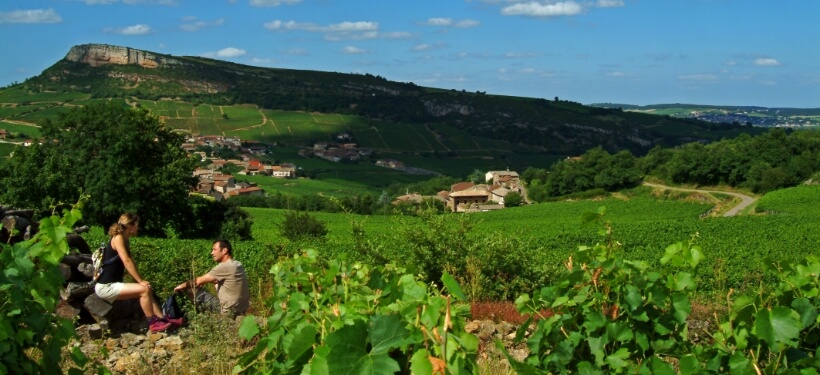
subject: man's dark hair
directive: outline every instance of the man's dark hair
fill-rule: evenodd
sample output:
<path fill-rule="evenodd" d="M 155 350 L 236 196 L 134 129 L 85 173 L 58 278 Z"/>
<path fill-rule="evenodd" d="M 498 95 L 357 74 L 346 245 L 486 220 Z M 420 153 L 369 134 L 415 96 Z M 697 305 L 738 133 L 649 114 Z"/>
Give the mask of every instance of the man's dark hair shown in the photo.
<path fill-rule="evenodd" d="M 223 249 L 227 249 L 227 254 L 231 256 L 232 256 L 232 247 L 230 243 L 227 239 L 218 239 L 213 242 L 214 244 L 218 243 L 220 248 Z"/>

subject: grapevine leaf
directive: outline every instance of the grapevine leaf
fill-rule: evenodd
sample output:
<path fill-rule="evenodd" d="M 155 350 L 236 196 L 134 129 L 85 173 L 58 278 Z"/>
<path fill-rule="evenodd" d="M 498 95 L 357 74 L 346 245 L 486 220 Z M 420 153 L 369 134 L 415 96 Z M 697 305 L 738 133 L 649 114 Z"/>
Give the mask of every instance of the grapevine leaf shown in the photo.
<path fill-rule="evenodd" d="M 684 323 L 686 319 L 691 313 L 691 304 L 685 293 L 679 293 L 681 292 L 672 294 L 672 305 L 674 309 L 673 316 L 678 323 Z"/>
<path fill-rule="evenodd" d="M 599 375 L 603 374 L 600 370 L 595 368 L 592 364 L 586 361 L 583 361 L 578 364 L 577 373 L 580 375 Z"/>
<path fill-rule="evenodd" d="M 699 262 L 705 258 L 701 247 L 697 245 L 693 245 L 689 250 L 690 257 L 689 262 L 691 267 L 694 268 L 699 264 Z"/>
<path fill-rule="evenodd" d="M 253 316 L 249 315 L 244 317 L 241 323 L 239 328 L 238 333 L 240 337 L 248 341 L 261 332 L 256 321 Z"/>
<path fill-rule="evenodd" d="M 625 297 L 630 309 L 630 312 L 634 311 L 638 309 L 642 306 L 643 302 L 643 297 L 641 293 L 638 288 L 632 285 L 626 285 L 626 292 L 627 292 Z"/>
<path fill-rule="evenodd" d="M 405 342 L 404 338 L 406 330 L 399 316 L 393 315 L 378 315 L 371 317 L 369 325 L 369 340 L 372 346 L 371 353 L 385 353 L 404 344 Z"/>
<path fill-rule="evenodd" d="M 700 364 L 696 356 L 691 354 L 689 354 L 682 357 L 681 358 L 678 365 L 681 375 L 692 375 L 700 372 L 701 368 Z"/>
<path fill-rule="evenodd" d="M 613 340 L 622 342 L 625 341 L 633 339 L 633 333 L 631 328 L 625 323 L 612 323 L 607 326 L 607 333 Z"/>
<path fill-rule="evenodd" d="M 408 301 L 416 301 L 423 300 L 426 295 L 426 289 L 425 285 L 421 283 L 416 281 L 412 275 L 405 275 L 401 277 L 399 282 L 402 289 L 403 300 Z"/>
<path fill-rule="evenodd" d="M 649 366 L 653 374 L 658 375 L 676 375 L 675 371 L 671 365 L 657 357 L 651 357 L 649 360 Z"/>
<path fill-rule="evenodd" d="M 292 334 L 284 336 L 283 344 L 283 348 L 288 355 L 289 363 L 293 364 L 306 363 L 308 358 L 303 358 L 308 355 L 316 342 L 316 337 L 318 333 L 315 327 L 309 324 L 306 324 L 301 327 L 298 327 Z"/>
<path fill-rule="evenodd" d="M 608 342 L 607 336 L 603 336 L 595 337 L 589 337 L 587 340 L 591 354 L 593 354 L 595 358 L 596 364 L 599 366 L 603 365 L 604 359 L 606 354 L 605 351 L 605 347 Z"/>
<path fill-rule="evenodd" d="M 611 354 L 606 358 L 605 362 L 613 369 L 619 369 L 628 366 L 627 360 L 629 356 L 629 352 L 627 348 L 622 348 L 615 352 Z"/>
<path fill-rule="evenodd" d="M 816 322 L 818 315 L 818 310 L 808 299 L 804 298 L 798 298 L 793 301 L 791 305 L 799 314 L 801 319 L 802 327 L 803 329 L 807 328 L 811 326 Z"/>
<path fill-rule="evenodd" d="M 367 328 L 364 322 L 358 321 L 353 325 L 345 327 L 328 335 L 325 343 L 331 349 L 327 357 L 328 372 L 335 374 L 368 375 L 387 374 L 393 374 L 401 370 L 398 363 L 386 353 L 368 353 Z"/>
<path fill-rule="evenodd" d="M 679 255 L 684 245 L 680 242 L 673 244 L 669 245 L 665 250 L 665 255 L 660 259 L 661 264 L 665 264 L 669 263 L 673 266 L 682 266 L 682 261 Z"/>
<path fill-rule="evenodd" d="M 737 351 L 730 357 L 729 362 L 729 367 L 733 375 L 758 375 L 754 368 L 752 362 L 747 358 L 739 351 Z"/>
<path fill-rule="evenodd" d="M 442 276 L 441 280 L 446 288 L 450 293 L 450 294 L 454 296 L 458 299 L 462 301 L 467 301 L 467 298 L 458 283 L 450 274 L 445 272 Z"/>
<path fill-rule="evenodd" d="M 607 321 L 605 317 L 602 312 L 598 311 L 592 311 L 586 315 L 586 319 L 583 325 L 587 330 L 587 334 L 592 333 L 602 327 L 606 325 Z"/>
<path fill-rule="evenodd" d="M 788 347 L 794 347 L 797 343 L 796 341 L 799 335 L 802 325 L 799 314 L 795 311 L 786 307 L 780 306 L 775 306 L 771 310 L 763 309 L 756 313 L 753 333 L 768 343 L 775 351 L 780 351 Z"/>
<path fill-rule="evenodd" d="M 422 348 L 414 353 L 411 359 L 411 372 L 415 374 L 433 374 L 432 364 L 428 358 L 428 354 L 427 350 Z"/>
<path fill-rule="evenodd" d="M 734 302 L 731 311 L 731 319 L 734 320 L 744 321 L 750 319 L 755 312 L 755 305 L 754 301 L 751 297 L 744 295 L 740 295 Z"/>

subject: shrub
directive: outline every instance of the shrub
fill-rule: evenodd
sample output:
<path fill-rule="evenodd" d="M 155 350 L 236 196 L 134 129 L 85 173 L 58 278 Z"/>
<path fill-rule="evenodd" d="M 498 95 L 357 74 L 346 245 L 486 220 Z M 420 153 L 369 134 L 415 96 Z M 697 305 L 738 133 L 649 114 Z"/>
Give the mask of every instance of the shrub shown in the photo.
<path fill-rule="evenodd" d="M 280 232 L 282 236 L 292 241 L 297 241 L 309 238 L 324 238 L 328 232 L 325 223 L 311 216 L 306 212 L 299 213 L 294 211 L 287 212 L 283 221 L 280 225 Z"/>

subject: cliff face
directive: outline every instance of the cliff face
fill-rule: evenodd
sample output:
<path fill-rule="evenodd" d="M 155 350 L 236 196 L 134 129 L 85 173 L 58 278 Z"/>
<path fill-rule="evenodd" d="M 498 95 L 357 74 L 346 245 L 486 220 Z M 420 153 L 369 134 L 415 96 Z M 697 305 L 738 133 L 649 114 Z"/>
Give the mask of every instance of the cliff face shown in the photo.
<path fill-rule="evenodd" d="M 149 52 L 125 47 L 115 46 L 100 44 L 86 44 L 73 46 L 64 59 L 70 61 L 79 62 L 88 64 L 94 67 L 109 64 L 121 64 L 119 65 L 132 64 L 139 65 L 146 68 L 156 68 L 164 65 L 179 64 L 180 62 L 174 59 L 155 55 Z"/>

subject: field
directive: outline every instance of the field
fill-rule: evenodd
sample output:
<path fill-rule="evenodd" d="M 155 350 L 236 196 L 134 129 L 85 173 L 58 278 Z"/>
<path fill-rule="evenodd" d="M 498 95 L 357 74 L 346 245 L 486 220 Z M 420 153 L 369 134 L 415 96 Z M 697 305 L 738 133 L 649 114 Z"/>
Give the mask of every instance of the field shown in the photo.
<path fill-rule="evenodd" d="M 708 204 L 675 200 L 656 200 L 642 195 L 625 200 L 612 198 L 597 201 L 555 202 L 471 215 L 469 219 L 473 226 L 469 236 L 472 241 L 489 244 L 495 241 L 504 241 L 528 253 L 536 254 L 534 263 L 519 265 L 523 268 L 538 269 L 546 275 L 554 275 L 569 256 L 581 245 L 592 245 L 603 240 L 595 226 L 581 226 L 581 215 L 586 212 L 594 212 L 601 206 L 606 207 L 606 219 L 612 222 L 614 238 L 625 246 L 623 256 L 628 259 L 645 260 L 657 265 L 667 246 L 676 242 L 694 240 L 703 248 L 707 258 L 697 273 L 701 289 L 708 292 L 720 292 L 730 288 L 743 289 L 756 287 L 768 274 L 770 266 L 766 259 L 787 261 L 811 254 L 820 255 L 820 204 L 820 185 L 783 190 L 772 193 L 761 201 L 767 209 L 779 213 L 699 219 L 700 215 L 712 207 Z M 369 241 L 380 244 L 383 254 L 398 262 L 410 251 L 408 236 L 425 225 L 420 218 L 403 216 L 367 217 L 344 214 L 315 213 L 311 215 L 326 223 L 329 231 L 326 242 L 313 245 L 330 254 L 349 252 L 356 246 L 353 235 L 354 222 L 361 225 Z M 256 240 L 267 244 L 288 243 L 278 232 L 277 222 L 282 222 L 286 210 L 247 208 L 254 219 L 253 233 Z"/>

